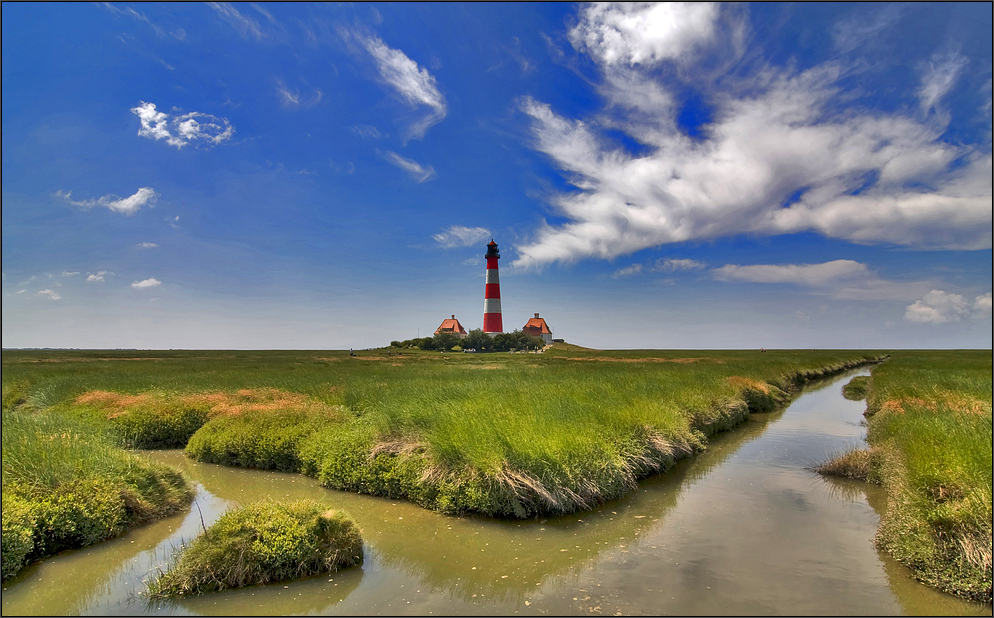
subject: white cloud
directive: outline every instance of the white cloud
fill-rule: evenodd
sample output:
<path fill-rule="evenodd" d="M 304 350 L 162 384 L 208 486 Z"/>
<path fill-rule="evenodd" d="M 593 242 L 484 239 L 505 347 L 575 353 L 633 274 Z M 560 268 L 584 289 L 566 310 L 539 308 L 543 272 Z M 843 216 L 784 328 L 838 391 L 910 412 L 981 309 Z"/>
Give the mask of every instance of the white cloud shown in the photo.
<path fill-rule="evenodd" d="M 470 246 L 483 242 L 492 235 L 488 229 L 481 227 L 470 227 L 453 225 L 442 232 L 431 236 L 439 245 L 445 248 L 449 248 Z"/>
<path fill-rule="evenodd" d="M 156 248 L 160 246 L 156 243 L 152 242 L 143 242 L 136 245 L 140 248 L 148 249 L 149 248 Z"/>
<path fill-rule="evenodd" d="M 141 187 L 131 196 L 123 198 L 112 194 L 95 199 L 76 201 L 71 199 L 72 191 L 57 191 L 55 195 L 64 199 L 72 205 L 86 209 L 96 206 L 101 206 L 126 215 L 132 215 L 145 205 L 152 207 L 159 195 L 150 187 Z"/>
<path fill-rule="evenodd" d="M 743 234 L 775 235 L 810 231 L 858 243 L 889 243 L 927 249 L 989 249 L 992 224 L 991 156 L 942 140 L 943 128 L 902 112 L 871 112 L 844 104 L 849 96 L 840 85 L 845 67 L 831 61 L 800 73 L 766 67 L 748 74 L 727 74 L 719 80 L 700 78 L 696 57 L 733 37 L 735 24 L 723 15 L 732 9 L 724 5 L 711 9 L 717 17 L 686 3 L 661 10 L 655 5 L 621 6 L 582 5 L 580 23 L 571 34 L 575 46 L 590 53 L 601 71 L 605 109 L 593 118 L 564 118 L 547 104 L 525 97 L 518 106 L 531 119 L 535 149 L 549 156 L 576 189 L 553 196 L 551 206 L 566 223 L 540 226 L 530 242 L 518 248 L 517 267 L 588 258 L 609 259 L 665 244 Z M 712 119 L 692 136 L 680 127 L 674 94 L 682 81 L 701 92 Z M 924 100 L 937 101 L 952 83 L 959 60 L 936 61 Z M 687 15 L 652 34 L 638 35 L 638 24 L 650 19 L 650 11 L 687 11 Z M 602 133 L 604 128 L 623 131 L 642 146 L 636 155 Z M 676 61 L 684 64 L 677 72 L 660 65 Z"/>
<path fill-rule="evenodd" d="M 935 282 L 921 281 L 891 281 L 879 278 L 864 263 L 841 259 L 818 264 L 754 265 L 726 265 L 712 270 L 711 274 L 716 280 L 729 282 L 734 281 L 757 283 L 801 285 L 810 288 L 813 293 L 827 295 L 838 300 L 892 300 L 907 301 L 923 294 L 933 286 Z"/>
<path fill-rule="evenodd" d="M 913 322 L 924 323 L 942 323 L 959 320 L 968 315 L 970 308 L 963 296 L 938 290 L 932 290 L 922 299 L 915 302 L 906 308 L 905 319 Z"/>
<path fill-rule="evenodd" d="M 36 293 L 36 295 L 47 298 L 51 300 L 56 301 L 61 300 L 61 296 L 56 292 L 50 289 L 45 289 Z"/>
<path fill-rule="evenodd" d="M 165 139 L 166 143 L 179 149 L 190 143 L 208 148 L 215 146 L 231 138 L 234 132 L 234 128 L 227 119 L 199 112 L 171 115 L 158 111 L 155 104 L 141 101 L 139 105 L 130 111 L 140 117 L 141 126 L 137 135 L 154 140 Z"/>
<path fill-rule="evenodd" d="M 108 271 L 104 270 L 94 273 L 88 274 L 86 281 L 89 282 L 105 282 L 105 277 L 108 273 Z"/>
<path fill-rule="evenodd" d="M 422 183 L 433 179 L 436 175 L 434 168 L 431 166 L 424 167 L 415 161 L 403 157 L 389 150 L 384 156 L 389 162 L 405 171 L 415 180 L 419 183 Z"/>
<path fill-rule="evenodd" d="M 987 293 L 976 297 L 972 308 L 975 317 L 980 318 L 992 316 L 992 292 Z"/>
<path fill-rule="evenodd" d="M 785 283 L 819 287 L 845 279 L 864 278 L 870 275 L 868 268 L 864 264 L 851 260 L 836 260 L 819 264 L 757 265 L 742 266 L 729 264 L 713 270 L 712 273 L 715 278 L 722 281 L 742 281 L 760 283 Z"/>
<path fill-rule="evenodd" d="M 376 64 L 382 79 L 413 107 L 429 107 L 429 114 L 412 123 L 409 129 L 409 137 L 422 138 L 429 128 L 444 119 L 447 114 L 447 102 L 437 87 L 435 78 L 424 68 L 420 67 L 400 50 L 388 47 L 382 40 L 375 36 L 367 37 L 358 36 L 359 41 L 372 57 Z"/>
<path fill-rule="evenodd" d="M 972 304 L 961 295 L 937 290 L 932 290 L 923 297 L 907 307 L 905 313 L 905 319 L 912 322 L 937 324 L 958 321 L 968 318 L 981 319 L 991 317 L 992 297 L 991 292 L 976 296 Z"/>
<path fill-rule="evenodd" d="M 899 5 L 887 4 L 874 13 L 867 15 L 861 13 L 836 24 L 833 34 L 833 40 L 838 51 L 849 52 L 878 37 L 900 18 L 902 9 Z"/>
<path fill-rule="evenodd" d="M 665 59 L 675 59 L 705 43 L 713 36 L 713 26 L 718 14 L 717 7 L 711 3 L 600 3 L 583 5 L 581 20 L 568 34 L 575 49 L 586 51 L 602 64 L 654 65 Z"/>
<path fill-rule="evenodd" d="M 160 281 L 154 278 L 150 278 L 145 280 L 133 282 L 131 285 L 132 288 L 137 289 L 147 289 L 157 287 L 161 285 Z"/>
<path fill-rule="evenodd" d="M 72 277 L 82 274 L 78 271 L 63 271 L 61 274 L 62 277 Z"/>

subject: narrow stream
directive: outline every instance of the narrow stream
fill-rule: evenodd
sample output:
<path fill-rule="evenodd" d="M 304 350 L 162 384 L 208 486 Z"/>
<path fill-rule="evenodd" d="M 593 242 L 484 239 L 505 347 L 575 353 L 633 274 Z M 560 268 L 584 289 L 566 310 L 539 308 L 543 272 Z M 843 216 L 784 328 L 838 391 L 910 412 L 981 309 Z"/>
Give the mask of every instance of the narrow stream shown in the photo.
<path fill-rule="evenodd" d="M 807 388 L 785 411 L 754 416 L 744 425 L 715 439 L 704 454 L 682 462 L 667 474 L 643 481 L 635 494 L 579 515 L 521 521 L 445 516 L 406 503 L 327 490 L 304 476 L 221 467 L 189 461 L 178 451 L 147 452 L 148 457 L 184 468 L 200 487 L 191 511 L 87 549 L 66 552 L 29 568 L 3 586 L 2 614 L 163 614 L 256 615 L 309 614 L 599 614 L 736 614 L 991 615 L 991 606 L 968 603 L 917 584 L 904 569 L 871 544 L 885 498 L 877 488 L 821 478 L 809 468 L 864 440 L 863 402 L 846 401 L 840 387 L 861 370 Z M 266 498 L 282 500 L 316 497 L 348 512 L 363 530 L 366 560 L 360 568 L 298 582 L 245 589 L 150 605 L 143 595 L 143 581 L 156 575 L 185 540 L 193 538 L 228 508 Z"/>

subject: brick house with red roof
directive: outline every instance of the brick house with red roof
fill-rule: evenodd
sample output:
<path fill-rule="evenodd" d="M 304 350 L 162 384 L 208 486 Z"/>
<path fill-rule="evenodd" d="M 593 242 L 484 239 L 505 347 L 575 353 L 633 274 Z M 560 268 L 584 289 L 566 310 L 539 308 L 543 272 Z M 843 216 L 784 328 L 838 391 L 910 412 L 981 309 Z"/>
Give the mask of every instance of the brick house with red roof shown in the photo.
<path fill-rule="evenodd" d="M 521 330 L 528 335 L 541 338 L 547 344 L 552 343 L 552 333 L 551 329 L 546 322 L 544 318 L 539 317 L 539 313 L 535 313 L 533 318 L 529 319 L 525 326 Z"/>
<path fill-rule="evenodd" d="M 467 337 L 467 331 L 455 317 L 454 313 L 450 319 L 444 319 L 439 327 L 436 329 L 435 334 L 443 333 L 447 332 L 452 333 L 460 337 Z"/>

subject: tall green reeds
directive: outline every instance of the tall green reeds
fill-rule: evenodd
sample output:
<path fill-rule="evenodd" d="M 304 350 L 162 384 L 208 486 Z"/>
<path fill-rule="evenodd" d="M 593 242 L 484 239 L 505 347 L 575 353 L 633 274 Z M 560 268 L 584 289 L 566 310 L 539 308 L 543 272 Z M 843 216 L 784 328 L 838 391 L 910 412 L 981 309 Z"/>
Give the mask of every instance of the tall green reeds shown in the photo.
<path fill-rule="evenodd" d="M 131 526 L 178 510 L 192 498 L 192 491 L 179 473 L 167 467 L 146 462 L 114 445 L 104 426 L 52 412 L 21 411 L 8 409 L 2 413 L 2 508 L 3 522 L 2 545 L 2 575 L 6 578 L 16 574 L 25 564 L 68 548 L 82 547 L 120 534 Z"/>

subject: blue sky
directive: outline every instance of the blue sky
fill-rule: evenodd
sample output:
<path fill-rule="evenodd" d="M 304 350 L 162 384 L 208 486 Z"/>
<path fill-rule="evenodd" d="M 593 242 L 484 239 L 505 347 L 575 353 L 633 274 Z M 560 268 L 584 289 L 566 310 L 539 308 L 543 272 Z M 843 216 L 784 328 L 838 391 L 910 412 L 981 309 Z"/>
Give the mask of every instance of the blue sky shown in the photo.
<path fill-rule="evenodd" d="M 2 338 L 4 347 L 165 348 L 366 348 L 430 333 L 452 313 L 469 329 L 482 326 L 485 244 L 493 237 L 500 246 L 503 323 L 511 331 L 538 311 L 566 341 L 600 348 L 987 348 L 991 346 L 992 138 L 992 12 L 990 3 L 726 5 L 418 4 L 2 4 Z"/>

